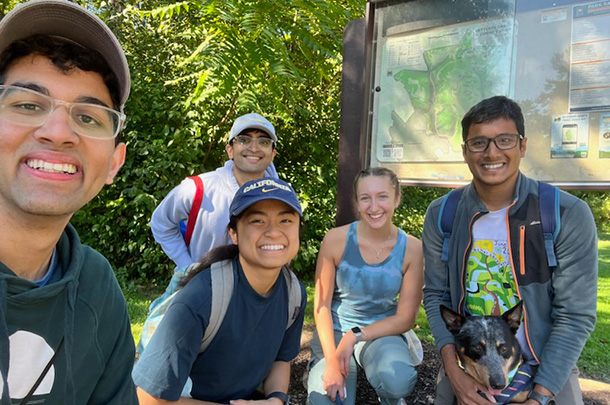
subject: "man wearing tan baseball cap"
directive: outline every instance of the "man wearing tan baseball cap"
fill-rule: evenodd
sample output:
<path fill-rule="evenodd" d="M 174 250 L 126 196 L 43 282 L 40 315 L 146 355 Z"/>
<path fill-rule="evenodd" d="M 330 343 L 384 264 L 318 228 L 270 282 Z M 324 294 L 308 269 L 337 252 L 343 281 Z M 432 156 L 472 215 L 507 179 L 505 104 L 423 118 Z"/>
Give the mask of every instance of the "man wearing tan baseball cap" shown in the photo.
<path fill-rule="evenodd" d="M 61 0 L 33 0 L 17 6 L 0 21 L 0 222 L 4 228 L 0 235 L 0 404 L 25 403 L 56 404 L 138 404 L 130 374 L 134 359 L 134 345 L 125 301 L 109 263 L 102 255 L 80 242 L 77 232 L 69 223 L 73 214 L 98 194 L 103 186 L 111 183 L 124 162 L 126 149 L 119 136 L 125 118 L 123 108 L 129 94 L 130 80 L 126 58 L 115 36 L 99 18 L 80 6 Z"/>

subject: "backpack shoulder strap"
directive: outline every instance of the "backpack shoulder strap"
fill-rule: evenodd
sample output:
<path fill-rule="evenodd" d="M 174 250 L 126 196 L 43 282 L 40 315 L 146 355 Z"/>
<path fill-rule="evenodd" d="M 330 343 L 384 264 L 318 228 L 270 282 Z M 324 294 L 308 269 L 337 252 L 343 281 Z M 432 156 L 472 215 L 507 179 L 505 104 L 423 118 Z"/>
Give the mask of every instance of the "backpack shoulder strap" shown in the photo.
<path fill-rule="evenodd" d="M 233 267 L 233 261 L 229 259 L 219 262 L 213 263 L 211 267 L 211 287 L 212 295 L 211 310 L 209 322 L 204 334 L 200 348 L 200 353 L 206 349 L 216 335 L 221 325 L 229 305 L 232 295 L 234 282 Z"/>
<path fill-rule="evenodd" d="M 450 191 L 444 198 L 441 204 L 438 219 L 438 228 L 444 238 L 443 243 L 441 258 L 442 261 L 447 262 L 449 257 L 449 244 L 457 207 L 461 196 L 464 190 L 464 186 Z"/>
<path fill-rule="evenodd" d="M 288 319 L 286 329 L 290 328 L 294 323 L 300 313 L 302 297 L 300 284 L 295 274 L 289 269 L 283 266 L 281 273 L 284 275 L 288 291 Z M 289 270 L 284 272 L 284 269 Z"/>
<path fill-rule="evenodd" d="M 223 320 L 229 305 L 232 295 L 234 282 L 233 271 L 233 260 L 224 260 L 224 261 L 213 263 L 211 267 L 212 298 L 210 320 L 203 337 L 199 353 L 203 352 L 209 345 L 217 333 Z M 288 272 L 282 271 L 286 281 L 289 295 L 287 329 L 293 325 L 300 312 L 302 298 L 300 284 L 295 274 L 289 270 Z"/>
<path fill-rule="evenodd" d="M 202 203 L 204 192 L 204 188 L 202 180 L 199 176 L 188 177 L 193 180 L 196 186 L 196 191 L 192 206 L 189 215 L 186 230 L 184 237 L 185 242 L 188 248 L 190 244 L 191 239 L 194 228 L 198 215 Z"/>
<path fill-rule="evenodd" d="M 554 241 L 560 229 L 559 189 L 545 182 L 538 182 L 539 186 L 539 205 L 540 217 L 544 241 L 547 258 L 549 267 L 556 267 L 557 263 L 554 248 Z"/>

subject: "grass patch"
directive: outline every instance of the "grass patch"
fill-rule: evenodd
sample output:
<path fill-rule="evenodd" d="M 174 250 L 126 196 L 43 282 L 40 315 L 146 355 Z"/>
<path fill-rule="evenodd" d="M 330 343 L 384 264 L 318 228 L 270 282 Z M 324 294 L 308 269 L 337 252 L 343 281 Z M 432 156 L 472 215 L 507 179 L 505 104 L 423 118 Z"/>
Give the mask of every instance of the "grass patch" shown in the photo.
<path fill-rule="evenodd" d="M 599 249 L 599 269 L 598 284 L 597 317 L 596 327 L 592 335 L 587 342 L 581 357 L 578 362 L 578 367 L 585 376 L 608 382 L 610 382 L 610 370 L 607 365 L 610 364 L 610 233 L 604 233 L 600 232 L 598 245 Z"/>
<path fill-rule="evenodd" d="M 304 324 L 315 324 L 313 313 L 313 308 L 314 304 L 313 302 L 314 298 L 315 286 L 313 280 L 308 282 L 304 282 L 308 298 L 307 299 L 307 305 L 305 315 Z"/>
<path fill-rule="evenodd" d="M 136 344 L 139 342 L 143 326 L 147 316 L 148 309 L 152 301 L 158 297 L 163 293 L 164 289 L 156 286 L 151 286 L 131 285 L 123 290 L 126 300 L 128 308 L 131 324 L 132 333 Z"/>
<path fill-rule="evenodd" d="M 599 232 L 599 265 L 597 323 L 595 330 L 588 341 L 578 362 L 578 366 L 584 376 L 610 383 L 610 370 L 608 366 L 610 362 L 610 232 Z M 136 343 L 139 341 L 143 324 L 146 318 L 148 308 L 151 302 L 163 292 L 164 287 L 131 285 L 123 290 L 126 298 L 132 326 L 132 332 Z M 419 313 L 415 330 L 421 340 L 433 345 L 434 341 L 422 306 Z M 310 281 L 305 283 L 308 296 L 308 302 L 305 317 L 305 324 L 314 324 L 313 309 L 314 283 Z"/>

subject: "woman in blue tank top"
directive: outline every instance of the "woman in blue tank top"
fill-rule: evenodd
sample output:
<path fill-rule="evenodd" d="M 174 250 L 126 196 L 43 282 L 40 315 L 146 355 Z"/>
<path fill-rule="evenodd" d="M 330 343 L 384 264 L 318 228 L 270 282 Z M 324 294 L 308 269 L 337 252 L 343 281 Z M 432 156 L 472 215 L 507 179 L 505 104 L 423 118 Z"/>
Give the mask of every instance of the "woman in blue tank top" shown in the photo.
<path fill-rule="evenodd" d="M 393 225 L 392 218 L 401 198 L 398 180 L 393 171 L 383 168 L 369 168 L 359 173 L 354 182 L 354 201 L 361 220 L 329 231 L 322 242 L 317 262 L 314 313 L 317 329 L 311 344 L 312 354 L 308 379 L 308 402 L 315 405 L 339 403 L 356 404 L 356 362 L 363 368 L 369 381 L 379 396 L 382 404 L 401 404 L 414 387 L 418 375 L 413 366 L 416 361 L 411 354 L 404 334 L 413 327 L 422 298 L 423 276 L 423 258 L 421 242 Z"/>

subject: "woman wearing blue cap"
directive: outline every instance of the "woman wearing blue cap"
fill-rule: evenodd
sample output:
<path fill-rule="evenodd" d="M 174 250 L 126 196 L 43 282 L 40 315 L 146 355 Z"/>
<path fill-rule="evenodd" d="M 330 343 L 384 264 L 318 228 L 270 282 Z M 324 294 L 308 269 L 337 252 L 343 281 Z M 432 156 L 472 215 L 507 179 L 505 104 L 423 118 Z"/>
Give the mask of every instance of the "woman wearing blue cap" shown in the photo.
<path fill-rule="evenodd" d="M 238 191 L 230 207 L 231 218 L 227 229 L 234 244 L 212 250 L 189 275 L 183 288 L 176 296 L 142 356 L 134 368 L 133 377 L 138 389 L 139 404 L 182 403 L 202 404 L 227 403 L 239 405 L 261 397 L 260 404 L 288 404 L 287 392 L 290 376 L 290 362 L 299 352 L 306 297 L 304 288 L 285 266 L 297 255 L 302 211 L 294 190 L 286 183 L 278 179 L 264 178 L 245 183 Z M 216 294 L 217 299 L 228 298 L 229 302 L 223 306 L 226 312 L 216 325 L 214 303 L 214 272 L 216 268 L 233 277 L 230 292 Z M 188 378 L 192 381 L 189 397 L 183 396 L 182 391 Z M 296 285 L 299 297 L 298 302 L 292 309 L 293 292 Z M 261 396 L 256 390 L 262 383 L 264 392 Z M 214 327 L 218 330 L 209 339 L 210 331 Z"/>

